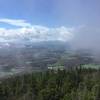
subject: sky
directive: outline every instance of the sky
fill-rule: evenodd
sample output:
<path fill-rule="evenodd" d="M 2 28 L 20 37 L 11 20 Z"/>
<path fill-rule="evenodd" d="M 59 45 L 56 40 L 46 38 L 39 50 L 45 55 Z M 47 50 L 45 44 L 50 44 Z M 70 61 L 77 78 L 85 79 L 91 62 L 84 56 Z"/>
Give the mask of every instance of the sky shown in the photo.
<path fill-rule="evenodd" d="M 50 27 L 65 26 L 69 27 L 81 25 L 91 24 L 100 25 L 100 19 L 99 21 L 100 11 L 100 0 L 0 0 L 0 18 L 16 19 L 22 19 L 27 21 L 32 24 L 37 25 L 42 25 Z M 4 25 L 5 24 L 0 24 L 0 26 Z"/>
<path fill-rule="evenodd" d="M 6 39 L 12 40 L 18 38 L 18 37 L 22 38 L 25 37 L 30 38 L 35 41 L 36 40 L 40 41 L 41 40 L 52 40 L 71 41 L 75 46 L 80 47 L 86 47 L 91 46 L 89 47 L 94 48 L 98 47 L 97 45 L 100 41 L 100 0 L 0 0 L 0 41 L 4 41 Z"/>

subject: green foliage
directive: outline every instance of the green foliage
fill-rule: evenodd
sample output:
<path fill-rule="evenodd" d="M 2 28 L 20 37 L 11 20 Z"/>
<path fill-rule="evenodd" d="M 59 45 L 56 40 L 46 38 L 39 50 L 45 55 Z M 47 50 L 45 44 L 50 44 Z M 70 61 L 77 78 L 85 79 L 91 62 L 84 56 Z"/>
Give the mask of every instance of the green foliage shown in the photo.
<path fill-rule="evenodd" d="M 19 76 L 15 76 L 1 81 L 0 84 L 0 100 L 100 100 L 100 70 L 96 69 L 98 70 L 83 68 L 80 67 L 72 70 L 64 70 L 52 71 L 40 72 L 28 74 L 23 75 Z"/>

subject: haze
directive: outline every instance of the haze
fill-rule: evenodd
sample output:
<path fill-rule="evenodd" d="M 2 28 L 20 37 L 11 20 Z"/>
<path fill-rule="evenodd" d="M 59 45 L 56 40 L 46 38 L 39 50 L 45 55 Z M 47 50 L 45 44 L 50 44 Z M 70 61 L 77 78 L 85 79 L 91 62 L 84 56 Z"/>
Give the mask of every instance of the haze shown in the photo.
<path fill-rule="evenodd" d="M 22 41 L 26 40 L 34 42 L 39 41 L 56 41 L 54 40 L 61 41 L 65 41 L 71 44 L 71 46 L 75 48 L 90 49 L 94 50 L 99 52 L 100 48 L 99 49 L 100 35 L 100 19 L 99 21 L 100 13 L 100 1 L 98 0 L 51 0 L 27 0 L 29 1 L 23 0 L 0 0 L 0 8 L 1 6 L 0 13 L 0 42 L 15 42 Z"/>

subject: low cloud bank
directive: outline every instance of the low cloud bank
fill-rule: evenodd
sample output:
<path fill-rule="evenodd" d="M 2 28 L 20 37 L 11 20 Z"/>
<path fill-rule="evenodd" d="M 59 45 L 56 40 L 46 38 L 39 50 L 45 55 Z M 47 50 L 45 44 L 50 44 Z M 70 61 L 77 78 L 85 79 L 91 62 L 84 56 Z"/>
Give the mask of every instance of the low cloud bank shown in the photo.
<path fill-rule="evenodd" d="M 56 41 L 56 40 L 60 41 L 64 41 L 70 43 L 71 47 L 75 49 L 89 49 L 96 52 L 100 53 L 100 45 L 99 47 L 100 39 L 100 28 L 98 27 L 89 26 L 89 25 L 87 26 L 83 25 L 85 26 L 73 27 L 70 28 L 63 26 L 55 28 L 50 28 L 45 26 L 37 25 L 33 25 L 24 20 L 20 20 L 4 19 L 0 19 L 0 23 L 6 23 L 12 25 L 18 26 L 18 28 L 12 29 L 0 28 L 0 42 L 12 41 L 12 42 L 20 39 L 21 40 L 29 40 L 34 42 L 35 41 Z"/>
<path fill-rule="evenodd" d="M 51 28 L 39 25 L 33 25 L 24 20 L 20 20 L 4 19 L 0 19 L 0 23 L 5 23 L 19 27 L 17 28 L 12 29 L 14 28 L 11 29 L 1 28 L 0 29 L 0 41 L 8 40 L 8 41 L 19 39 L 28 39 L 34 41 L 41 41 L 56 40 L 63 41 L 67 41 L 71 40 L 73 36 L 72 33 L 73 28 L 68 28 L 63 26 L 55 28 Z"/>

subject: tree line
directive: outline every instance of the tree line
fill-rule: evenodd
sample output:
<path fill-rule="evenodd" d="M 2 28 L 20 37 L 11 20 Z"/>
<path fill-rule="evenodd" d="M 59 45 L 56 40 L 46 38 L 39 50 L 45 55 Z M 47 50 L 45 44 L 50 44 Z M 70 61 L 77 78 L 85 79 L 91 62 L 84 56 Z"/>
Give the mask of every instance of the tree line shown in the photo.
<path fill-rule="evenodd" d="M 100 100 L 100 70 L 98 69 L 94 69 L 88 68 L 88 69 L 80 67 L 77 68 L 68 70 L 59 70 L 58 68 L 58 71 L 50 70 L 43 72 L 33 72 L 33 73 L 16 76 L 12 76 L 11 78 L 5 79 L 1 81 L 0 82 L 0 100 Z"/>

